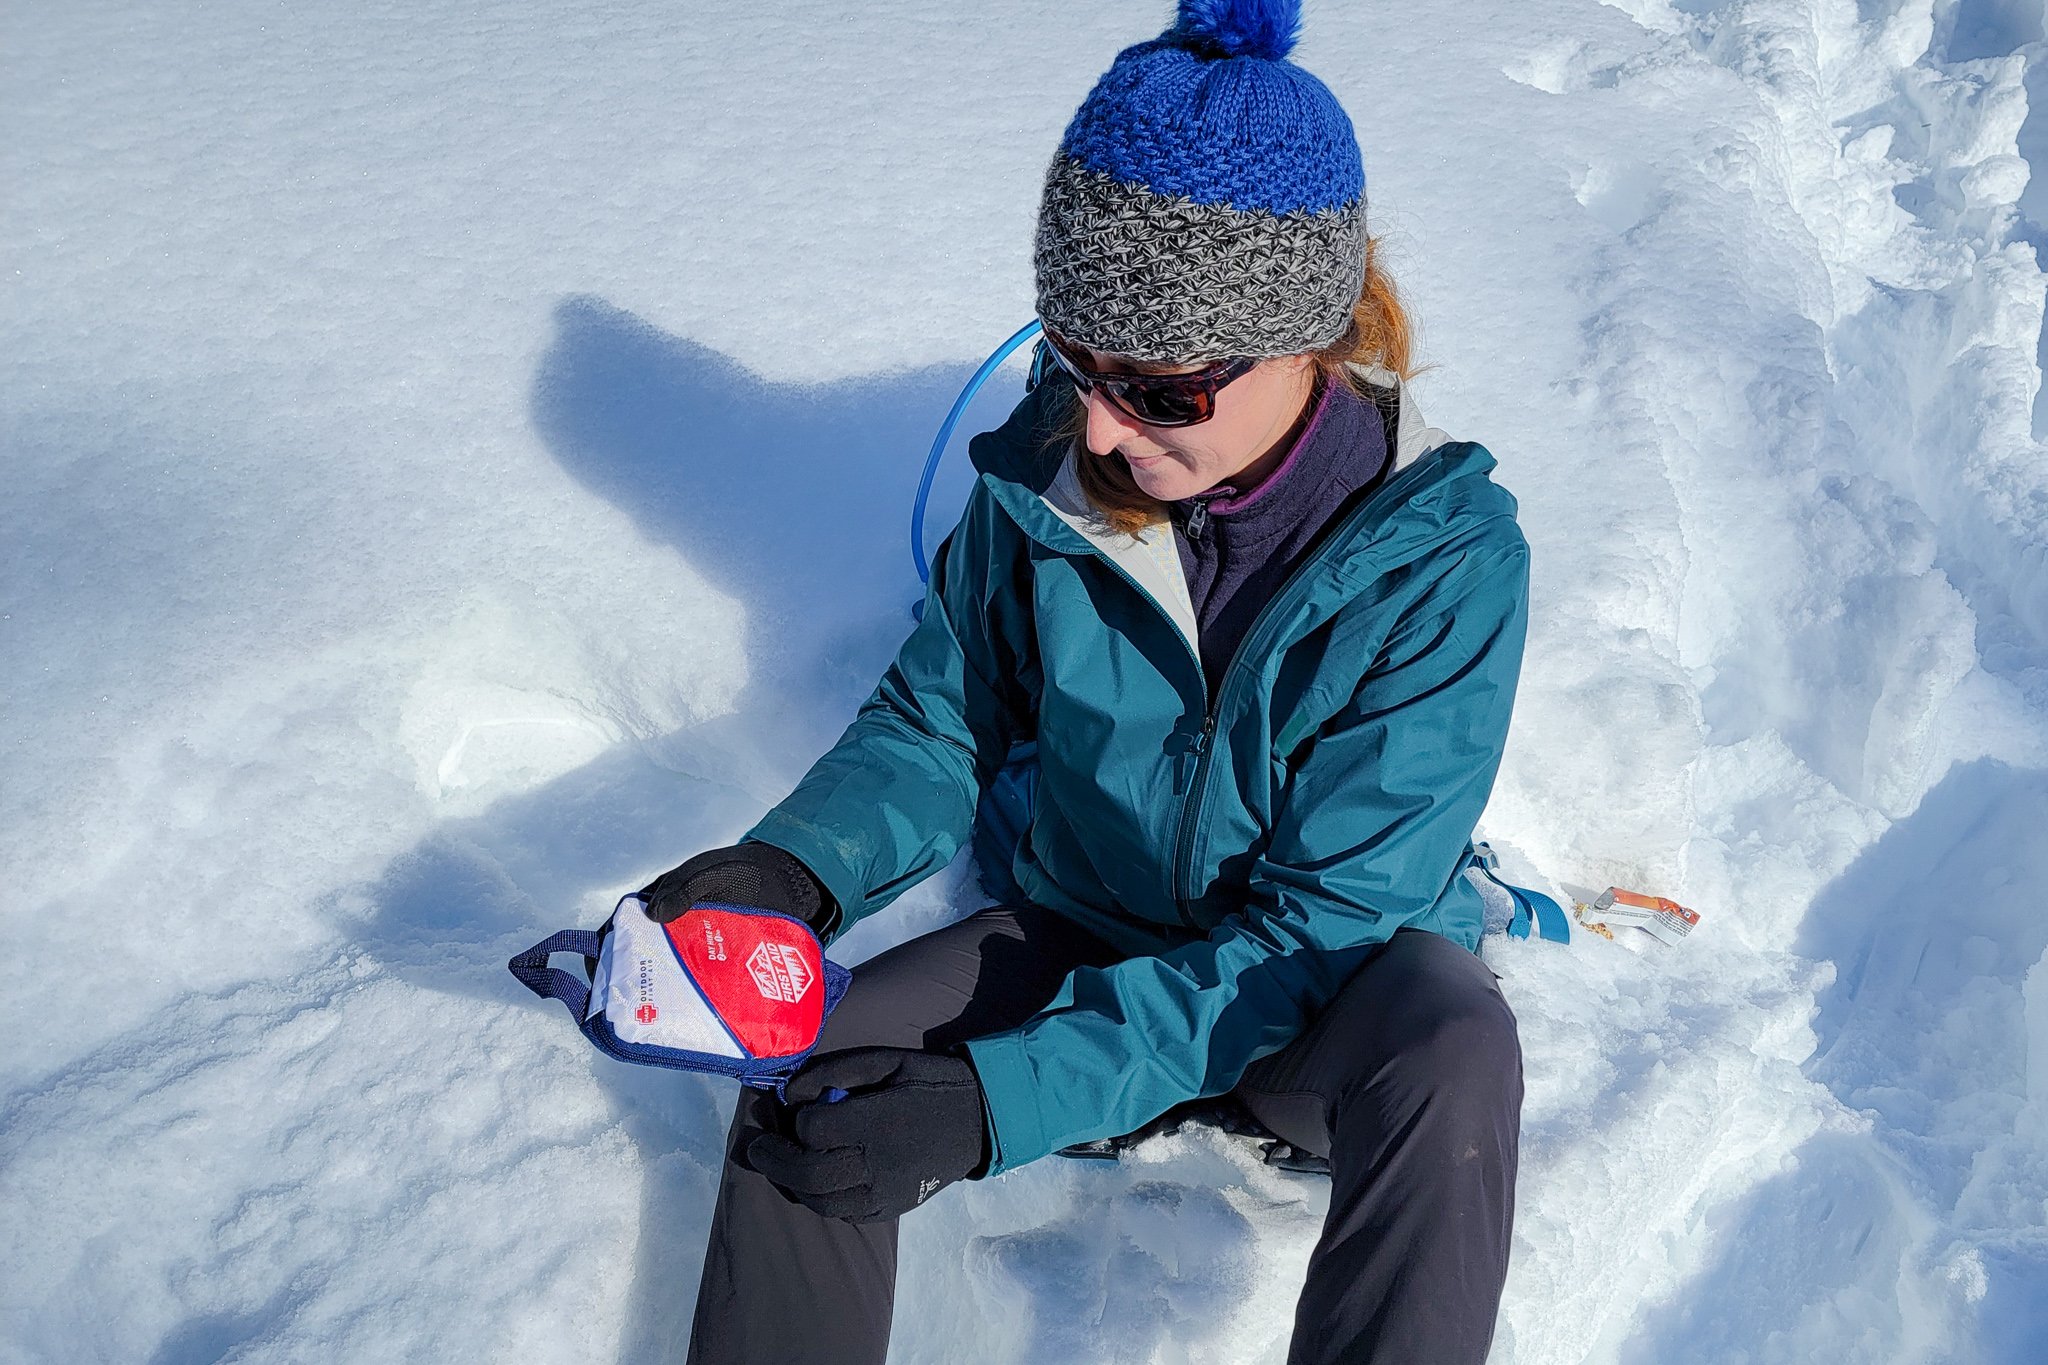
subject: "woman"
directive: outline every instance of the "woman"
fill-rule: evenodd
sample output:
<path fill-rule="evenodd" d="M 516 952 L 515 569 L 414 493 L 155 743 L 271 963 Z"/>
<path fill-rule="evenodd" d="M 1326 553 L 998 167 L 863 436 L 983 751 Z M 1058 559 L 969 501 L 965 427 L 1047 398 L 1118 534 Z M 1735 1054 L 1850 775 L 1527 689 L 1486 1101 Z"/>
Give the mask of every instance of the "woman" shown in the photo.
<path fill-rule="evenodd" d="M 828 940 L 952 860 L 1013 746 L 1036 741 L 1038 786 L 1009 867 L 1018 895 L 864 963 L 785 1102 L 747 1092 L 735 1117 L 695 1318 L 691 1361 L 882 1361 L 893 1307 L 896 1218 L 950 1182 L 1012 1170 L 1067 1145 L 1132 1131 L 1181 1101 L 1233 1092 L 1282 1139 L 1331 1162 L 1332 1203 L 1298 1306 L 1292 1360 L 1480 1362 L 1487 1353 L 1508 1256 L 1521 1085 L 1516 1025 L 1476 948 L 1481 903 L 1459 872 L 1504 744 L 1525 629 L 1526 548 L 1486 451 L 1425 428 L 1406 397 L 1407 327 L 1388 282 L 1369 262 L 1362 163 L 1349 118 L 1321 82 L 1288 61 L 1299 5 L 1189 2 L 1166 35 L 1122 52 L 1073 119 L 1046 179 L 1034 254 L 1051 368 L 1002 428 L 973 442 L 980 479 L 934 566 L 921 622 L 841 740 L 737 846 L 698 855 L 647 889 L 658 919 L 705 900 L 750 902 L 804 917 Z"/>

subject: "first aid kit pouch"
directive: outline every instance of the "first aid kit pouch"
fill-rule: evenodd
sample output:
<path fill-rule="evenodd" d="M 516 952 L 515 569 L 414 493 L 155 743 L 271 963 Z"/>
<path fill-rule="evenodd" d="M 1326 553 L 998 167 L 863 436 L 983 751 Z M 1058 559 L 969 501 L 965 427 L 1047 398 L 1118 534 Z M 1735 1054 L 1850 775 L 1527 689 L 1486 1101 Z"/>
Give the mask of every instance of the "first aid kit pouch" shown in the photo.
<path fill-rule="evenodd" d="M 721 903 L 699 904 L 664 924 L 647 916 L 645 899 L 636 894 L 624 897 L 602 929 L 560 931 L 513 958 L 507 966 L 535 994 L 564 1001 L 586 1037 L 603 1052 L 621 1061 L 733 1076 L 751 1085 L 780 1091 L 788 1076 L 807 1058 L 851 977 L 847 969 L 826 959 L 820 941 L 804 921 L 768 910 Z M 583 956 L 587 981 L 547 963 L 557 952 Z"/>

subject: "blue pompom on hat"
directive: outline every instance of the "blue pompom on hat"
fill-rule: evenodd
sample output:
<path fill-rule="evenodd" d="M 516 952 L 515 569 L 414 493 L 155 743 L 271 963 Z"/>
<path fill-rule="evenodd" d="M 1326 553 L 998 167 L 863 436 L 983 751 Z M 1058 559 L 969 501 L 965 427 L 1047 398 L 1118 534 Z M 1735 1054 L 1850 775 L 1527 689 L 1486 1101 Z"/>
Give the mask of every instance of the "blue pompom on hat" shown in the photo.
<path fill-rule="evenodd" d="M 1302 353 L 1335 341 L 1347 327 L 1364 280 L 1366 194 L 1363 164 L 1350 119 L 1322 81 L 1288 60 L 1300 24 L 1300 0 L 1182 0 L 1176 23 L 1158 38 L 1123 50 L 1075 114 L 1047 173 L 1034 253 L 1040 316 L 1058 334 L 1096 350 L 1137 360 L 1176 362 Z"/>

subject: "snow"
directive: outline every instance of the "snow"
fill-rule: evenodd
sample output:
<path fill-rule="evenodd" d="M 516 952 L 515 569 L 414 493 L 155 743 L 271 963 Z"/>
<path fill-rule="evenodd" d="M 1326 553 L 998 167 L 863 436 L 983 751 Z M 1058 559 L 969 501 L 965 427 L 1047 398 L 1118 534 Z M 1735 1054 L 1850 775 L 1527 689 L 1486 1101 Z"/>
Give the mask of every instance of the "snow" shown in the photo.
<path fill-rule="evenodd" d="M 1029 230 L 1041 172 L 1069 112 L 1121 44 L 1145 36 L 1166 6 L 938 5 L 392 4 L 149 6 L 75 0 L 0 16 L 0 348 L 0 699 L 0 916 L 15 973 L 0 1005 L 0 1360 L 669 1359 L 680 1355 L 731 1095 L 720 1085 L 607 1062 L 510 980 L 503 959 L 557 926 L 596 923 L 622 889 L 746 828 L 837 734 L 908 628 L 906 521 L 922 450 L 967 370 L 1030 314 Z M 2048 1326 L 2048 462 L 2038 436 L 2048 138 L 2048 14 L 2032 0 L 1422 0 L 1404 7 L 1311 5 L 1299 56 L 1345 99 L 1365 143 L 1375 217 L 1435 367 L 1416 386 L 1433 423 L 1495 450 L 1535 551 L 1534 629 L 1511 748 L 1483 832 L 1531 882 L 1637 886 L 1702 911 L 1683 946 L 1638 954 L 1596 938 L 1489 946 L 1522 1024 L 1529 1086 L 1515 1251 L 1496 1362 L 2036 1361 Z M 896 1360 L 1278 1362 L 1327 1193 L 1218 1133 L 1184 1130 L 1109 1166 L 1052 1160 L 945 1192 L 905 1223 Z M 977 904 L 958 867 L 852 933 L 834 953 L 851 962 Z M 1000 376 L 968 422 L 995 421 L 1015 386 Z M 956 454 L 934 508 L 957 507 L 967 479 Z"/>

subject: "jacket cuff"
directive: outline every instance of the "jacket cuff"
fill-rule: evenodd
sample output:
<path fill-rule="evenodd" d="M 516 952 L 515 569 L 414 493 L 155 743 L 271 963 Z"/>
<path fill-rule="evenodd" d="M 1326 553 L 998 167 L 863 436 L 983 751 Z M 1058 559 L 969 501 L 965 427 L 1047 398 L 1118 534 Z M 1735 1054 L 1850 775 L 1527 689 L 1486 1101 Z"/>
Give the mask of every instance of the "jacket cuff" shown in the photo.
<path fill-rule="evenodd" d="M 985 1119 L 988 1126 L 990 1161 L 984 1176 L 994 1176 L 1023 1165 L 1050 1152 L 1035 1099 L 1035 1076 L 1021 1039 L 1011 1032 L 968 1041 L 965 1045 L 982 1085 Z"/>

